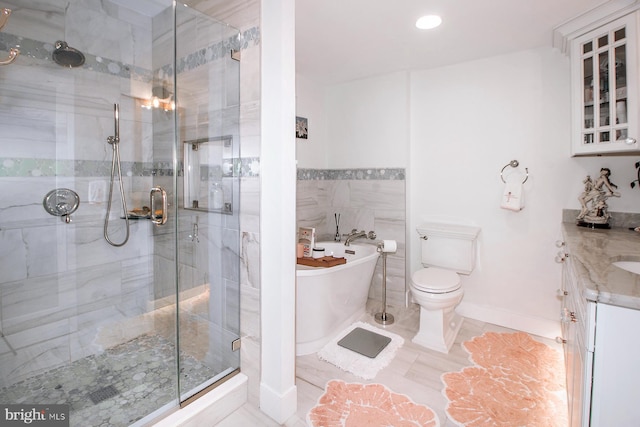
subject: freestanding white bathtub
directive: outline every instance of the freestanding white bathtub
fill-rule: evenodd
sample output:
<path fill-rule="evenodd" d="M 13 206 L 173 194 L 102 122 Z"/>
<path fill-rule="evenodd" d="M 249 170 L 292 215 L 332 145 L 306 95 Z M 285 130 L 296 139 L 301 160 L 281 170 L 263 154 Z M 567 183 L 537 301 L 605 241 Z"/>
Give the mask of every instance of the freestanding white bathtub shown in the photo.
<path fill-rule="evenodd" d="M 296 356 L 310 354 L 318 351 L 340 332 L 360 317 L 365 311 L 370 285 L 379 255 L 374 244 L 353 244 L 346 246 L 340 242 L 317 242 L 315 246 L 325 248 L 325 256 L 346 257 L 347 263 L 328 268 L 297 265 L 296 324 Z M 355 253 L 345 253 L 350 251 Z"/>

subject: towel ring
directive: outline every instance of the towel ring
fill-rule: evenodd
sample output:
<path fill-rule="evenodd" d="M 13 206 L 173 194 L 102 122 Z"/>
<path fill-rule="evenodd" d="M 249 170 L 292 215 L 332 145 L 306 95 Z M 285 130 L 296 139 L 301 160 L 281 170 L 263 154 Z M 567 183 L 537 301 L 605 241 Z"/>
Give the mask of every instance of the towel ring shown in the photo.
<path fill-rule="evenodd" d="M 505 178 L 504 180 L 503 174 L 504 170 L 508 167 L 516 168 L 520 165 L 519 164 L 518 160 L 513 160 L 503 167 L 500 173 L 501 180 L 505 183 L 506 183 Z M 525 168 L 526 175 L 522 183 L 523 185 L 528 179 L 529 174 L 528 172 L 528 168 Z"/>

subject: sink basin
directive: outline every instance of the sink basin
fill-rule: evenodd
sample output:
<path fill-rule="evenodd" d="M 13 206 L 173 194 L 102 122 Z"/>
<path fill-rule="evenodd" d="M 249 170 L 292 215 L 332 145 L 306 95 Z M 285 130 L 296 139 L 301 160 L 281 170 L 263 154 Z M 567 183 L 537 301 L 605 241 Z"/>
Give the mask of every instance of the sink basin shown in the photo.
<path fill-rule="evenodd" d="M 617 261 L 612 264 L 620 268 L 635 274 L 640 274 L 640 262 L 638 261 Z"/>

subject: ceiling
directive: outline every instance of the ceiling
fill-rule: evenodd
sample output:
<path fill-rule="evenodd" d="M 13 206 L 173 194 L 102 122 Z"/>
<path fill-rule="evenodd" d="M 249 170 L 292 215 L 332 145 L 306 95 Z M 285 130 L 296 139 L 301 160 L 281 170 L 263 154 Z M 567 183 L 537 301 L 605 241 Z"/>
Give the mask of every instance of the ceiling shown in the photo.
<path fill-rule="evenodd" d="M 299 75 L 321 84 L 333 84 L 397 71 L 432 68 L 527 49 L 552 45 L 552 28 L 606 1 L 600 0 L 301 0 L 296 0 L 296 68 Z M 418 30 L 415 26 L 416 19 L 425 14 L 437 14 L 443 17 L 443 25 L 433 30 Z"/>

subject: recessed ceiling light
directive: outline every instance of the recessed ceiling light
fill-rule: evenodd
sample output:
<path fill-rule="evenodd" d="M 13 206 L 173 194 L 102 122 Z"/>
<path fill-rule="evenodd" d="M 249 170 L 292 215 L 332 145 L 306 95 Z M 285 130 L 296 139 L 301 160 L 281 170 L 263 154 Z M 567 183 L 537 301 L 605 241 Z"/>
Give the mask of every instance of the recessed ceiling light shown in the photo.
<path fill-rule="evenodd" d="M 438 27 L 442 22 L 442 18 L 437 15 L 427 15 L 419 18 L 416 22 L 416 27 L 420 29 L 432 29 Z"/>

